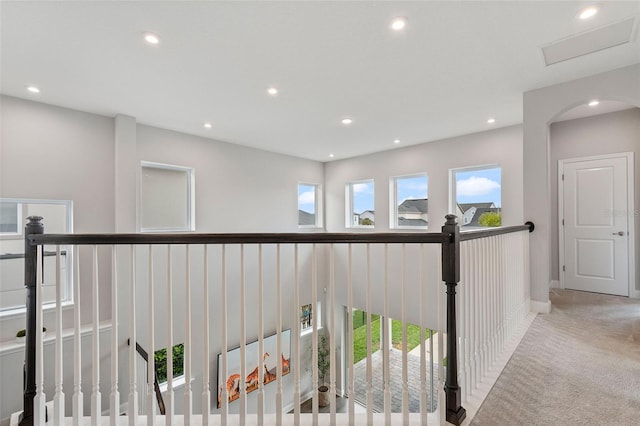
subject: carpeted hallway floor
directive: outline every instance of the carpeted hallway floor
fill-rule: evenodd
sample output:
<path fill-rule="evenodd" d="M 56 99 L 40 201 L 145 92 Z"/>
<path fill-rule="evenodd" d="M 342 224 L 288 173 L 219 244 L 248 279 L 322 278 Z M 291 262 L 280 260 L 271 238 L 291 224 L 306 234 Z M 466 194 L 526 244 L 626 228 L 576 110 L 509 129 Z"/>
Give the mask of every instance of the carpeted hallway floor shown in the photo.
<path fill-rule="evenodd" d="M 552 314 L 538 315 L 471 423 L 476 426 L 527 425 L 640 425 L 640 301 L 621 297 L 571 291 L 554 290 L 551 294 Z"/>

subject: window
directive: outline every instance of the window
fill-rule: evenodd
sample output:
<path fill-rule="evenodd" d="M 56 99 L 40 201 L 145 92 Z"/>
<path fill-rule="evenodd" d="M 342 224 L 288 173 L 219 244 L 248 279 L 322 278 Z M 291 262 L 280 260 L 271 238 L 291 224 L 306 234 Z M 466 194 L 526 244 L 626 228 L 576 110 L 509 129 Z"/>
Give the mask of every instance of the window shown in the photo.
<path fill-rule="evenodd" d="M 58 200 L 40 200 L 0 198 L 1 225 L 0 240 L 0 316 L 10 315 L 25 312 L 25 303 L 26 291 L 24 285 L 24 242 L 23 229 L 26 216 L 42 216 L 46 233 L 72 233 L 72 201 Z M 44 273 L 42 289 L 43 304 L 45 308 L 52 306 L 55 302 L 56 246 L 45 246 L 43 259 Z M 72 255 L 70 247 L 61 247 L 61 268 L 62 300 L 64 304 L 72 301 L 71 285 L 72 281 Z"/>
<path fill-rule="evenodd" d="M 374 193 L 374 180 L 365 180 L 348 183 L 346 187 L 346 202 L 347 208 L 346 227 L 356 227 L 373 228 L 375 224 Z"/>
<path fill-rule="evenodd" d="M 194 172 L 192 168 L 147 162 L 141 162 L 140 204 L 140 228 L 141 232 L 174 231 L 195 231 L 194 206 Z"/>
<path fill-rule="evenodd" d="M 313 312 L 311 304 L 307 304 L 300 307 L 300 326 L 301 334 L 304 334 L 304 332 L 312 328 L 313 324 Z"/>
<path fill-rule="evenodd" d="M 168 367 L 167 358 L 167 347 L 154 352 L 154 360 L 158 383 L 161 384 L 167 382 Z M 177 344 L 172 347 L 172 366 L 173 364 L 172 376 L 174 379 L 184 375 L 184 344 Z"/>
<path fill-rule="evenodd" d="M 493 165 L 453 170 L 451 175 L 453 204 L 451 208 L 458 217 L 458 222 L 461 227 L 471 228 L 493 226 L 500 226 L 502 222 L 501 197 L 501 167 Z"/>
<path fill-rule="evenodd" d="M 316 184 L 312 184 L 300 183 L 298 186 L 298 227 L 321 227 L 320 212 L 320 187 Z"/>
<path fill-rule="evenodd" d="M 428 179 L 426 174 L 397 177 L 392 177 L 390 181 L 390 202 L 391 210 L 390 214 L 391 222 L 390 224 L 391 228 L 415 228 L 426 229 L 428 225 Z"/>

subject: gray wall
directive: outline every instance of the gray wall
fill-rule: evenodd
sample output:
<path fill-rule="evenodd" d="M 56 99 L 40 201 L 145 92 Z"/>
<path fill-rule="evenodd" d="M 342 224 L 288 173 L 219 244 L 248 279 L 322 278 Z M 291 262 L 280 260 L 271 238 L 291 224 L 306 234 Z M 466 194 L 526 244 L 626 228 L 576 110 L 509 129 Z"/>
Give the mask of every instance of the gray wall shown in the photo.
<path fill-rule="evenodd" d="M 523 141 L 524 167 L 524 210 L 527 214 L 527 219 L 535 222 L 536 230 L 531 235 L 530 243 L 531 281 L 531 299 L 539 303 L 533 307 L 541 311 L 548 311 L 550 307 L 548 290 L 551 278 L 552 238 L 551 224 L 552 220 L 549 135 L 549 126 L 555 117 L 576 106 L 587 103 L 593 99 L 621 101 L 633 106 L 640 106 L 640 64 L 552 86 L 530 91 L 524 93 L 523 118 L 524 137 Z"/>
<path fill-rule="evenodd" d="M 559 280 L 558 211 L 558 160 L 614 153 L 629 152 L 634 152 L 636 163 L 640 158 L 640 107 L 627 110 L 555 123 L 550 126 L 550 180 L 552 217 L 551 222 L 551 280 Z M 635 206 L 630 211 L 637 211 L 640 198 L 640 174 L 635 172 Z M 635 242 L 640 241 L 640 215 L 636 214 L 632 218 L 635 222 Z M 640 262 L 636 262 L 636 279 L 635 288 L 640 290 Z"/>

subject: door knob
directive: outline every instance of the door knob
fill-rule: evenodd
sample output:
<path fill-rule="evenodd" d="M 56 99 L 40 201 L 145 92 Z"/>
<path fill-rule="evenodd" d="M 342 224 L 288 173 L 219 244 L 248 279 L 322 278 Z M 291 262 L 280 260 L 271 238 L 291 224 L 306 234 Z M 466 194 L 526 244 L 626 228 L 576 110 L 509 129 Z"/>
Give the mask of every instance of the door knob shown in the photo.
<path fill-rule="evenodd" d="M 612 233 L 612 235 L 624 236 L 624 232 L 623 231 L 620 231 Z"/>

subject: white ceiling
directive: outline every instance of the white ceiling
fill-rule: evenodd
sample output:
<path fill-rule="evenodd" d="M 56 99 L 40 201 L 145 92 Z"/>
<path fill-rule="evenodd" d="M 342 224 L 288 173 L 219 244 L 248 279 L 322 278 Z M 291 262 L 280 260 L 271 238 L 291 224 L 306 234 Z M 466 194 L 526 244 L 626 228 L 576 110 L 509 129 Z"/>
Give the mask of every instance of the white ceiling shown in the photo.
<path fill-rule="evenodd" d="M 114 2 L 105 1 L 1 2 L 1 90 L 4 94 L 106 115 L 124 114 L 134 116 L 141 123 L 319 161 L 329 161 L 330 152 L 338 159 L 521 123 L 523 92 L 640 62 L 640 47 L 636 36 L 632 42 L 545 67 L 540 48 L 551 42 L 640 13 L 640 1 L 600 2 L 600 11 L 594 18 L 583 22 L 576 17 L 587 2 L 558 1 L 384 2 L 345 1 L 231 2 Z M 402 34 L 389 31 L 390 20 L 396 16 L 408 17 L 408 26 Z M 141 39 L 144 31 L 157 32 L 162 42 L 151 47 Z M 265 93 L 271 84 L 281 91 L 275 99 Z M 24 89 L 30 83 L 41 88 L 40 94 L 30 94 Z M 353 124 L 347 127 L 339 123 L 343 116 L 353 117 Z M 491 116 L 498 120 L 491 126 L 485 122 Z M 210 130 L 202 126 L 207 120 L 214 124 Z"/>

